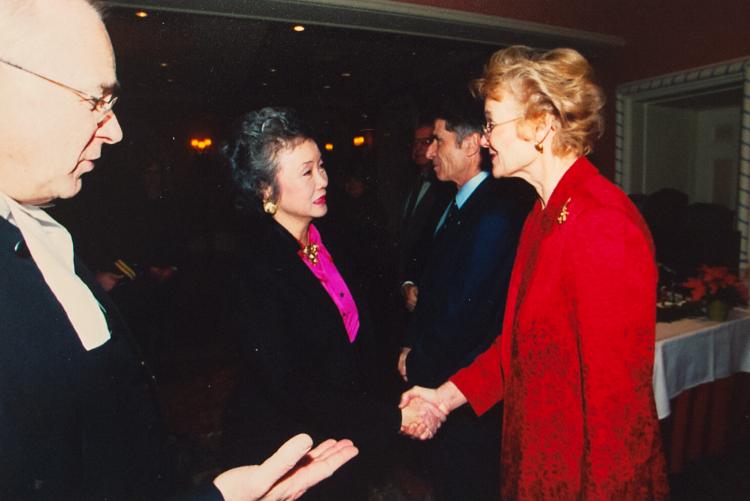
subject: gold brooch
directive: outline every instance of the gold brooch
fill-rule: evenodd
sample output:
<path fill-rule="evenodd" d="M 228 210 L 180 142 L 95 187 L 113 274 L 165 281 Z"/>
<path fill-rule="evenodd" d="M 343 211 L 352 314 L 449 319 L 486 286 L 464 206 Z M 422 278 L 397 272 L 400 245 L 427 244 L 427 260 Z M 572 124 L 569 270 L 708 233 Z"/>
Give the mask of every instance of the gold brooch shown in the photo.
<path fill-rule="evenodd" d="M 558 224 L 562 224 L 566 221 L 569 214 L 568 207 L 568 205 L 572 198 L 568 198 L 564 204 L 559 215 L 558 214 L 557 220 Z"/>
<path fill-rule="evenodd" d="M 304 256 L 309 260 L 311 264 L 316 265 L 318 262 L 318 252 L 319 248 L 317 244 L 312 243 L 302 247 L 301 251 Z"/>

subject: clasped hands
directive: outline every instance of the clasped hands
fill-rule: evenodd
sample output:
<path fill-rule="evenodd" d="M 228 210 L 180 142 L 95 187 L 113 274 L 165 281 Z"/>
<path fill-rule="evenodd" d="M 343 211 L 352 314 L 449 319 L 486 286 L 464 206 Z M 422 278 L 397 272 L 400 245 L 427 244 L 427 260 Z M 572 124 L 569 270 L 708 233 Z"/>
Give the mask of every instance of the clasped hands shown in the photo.
<path fill-rule="evenodd" d="M 431 439 L 448 416 L 449 409 L 440 399 L 436 390 L 416 386 L 403 394 L 399 406 L 402 412 L 401 433 L 415 439 L 424 440 Z"/>

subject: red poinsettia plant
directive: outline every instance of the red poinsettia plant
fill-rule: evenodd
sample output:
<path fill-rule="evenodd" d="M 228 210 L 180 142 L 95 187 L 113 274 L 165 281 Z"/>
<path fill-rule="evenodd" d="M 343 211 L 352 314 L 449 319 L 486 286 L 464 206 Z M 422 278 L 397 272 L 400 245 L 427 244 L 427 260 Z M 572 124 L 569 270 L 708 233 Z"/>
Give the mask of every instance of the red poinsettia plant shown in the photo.
<path fill-rule="evenodd" d="M 731 307 L 748 304 L 748 290 L 744 282 L 735 275 L 731 274 L 726 267 L 710 266 L 704 265 L 700 267 L 698 276 L 687 279 L 682 285 L 689 291 L 692 301 L 707 304 L 715 300 L 719 300 Z"/>

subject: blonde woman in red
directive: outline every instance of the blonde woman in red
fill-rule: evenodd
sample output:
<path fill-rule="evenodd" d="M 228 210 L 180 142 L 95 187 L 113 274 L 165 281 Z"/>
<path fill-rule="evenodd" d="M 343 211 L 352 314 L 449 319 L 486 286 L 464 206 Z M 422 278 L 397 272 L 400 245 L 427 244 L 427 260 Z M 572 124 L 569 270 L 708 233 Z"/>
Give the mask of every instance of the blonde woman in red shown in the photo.
<path fill-rule="evenodd" d="M 403 403 L 419 395 L 452 410 L 467 402 L 480 415 L 501 399 L 505 401 L 501 453 L 502 499 L 558 500 L 599 499 L 638 500 L 667 498 L 668 489 L 651 383 L 655 328 L 655 295 L 657 278 L 651 237 L 644 222 L 625 194 L 601 175 L 586 157 L 603 130 L 603 91 L 594 83 L 592 67 L 579 53 L 568 48 L 541 52 L 517 46 L 495 52 L 473 89 L 485 100 L 486 123 L 484 141 L 492 157 L 494 177 L 522 177 L 536 189 L 539 198 L 525 223 L 510 284 L 502 333 L 489 350 L 435 391 L 417 387 L 404 395 Z"/>

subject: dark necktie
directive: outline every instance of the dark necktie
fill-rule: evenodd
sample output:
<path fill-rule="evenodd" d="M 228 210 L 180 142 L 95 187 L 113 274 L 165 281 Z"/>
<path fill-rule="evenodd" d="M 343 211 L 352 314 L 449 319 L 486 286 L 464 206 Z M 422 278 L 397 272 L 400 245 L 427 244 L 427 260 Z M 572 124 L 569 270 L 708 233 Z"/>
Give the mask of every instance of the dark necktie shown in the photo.
<path fill-rule="evenodd" d="M 417 201 L 418 199 L 424 182 L 428 180 L 427 176 L 420 175 L 409 197 L 406 209 L 404 215 L 404 220 L 406 221 L 410 220 L 417 205 Z"/>
<path fill-rule="evenodd" d="M 453 199 L 450 205 L 446 216 L 441 227 L 439 229 L 437 233 L 439 234 L 443 232 L 448 228 L 455 224 L 458 218 L 459 210 L 456 203 L 455 199 Z"/>

